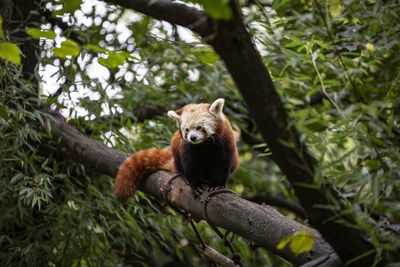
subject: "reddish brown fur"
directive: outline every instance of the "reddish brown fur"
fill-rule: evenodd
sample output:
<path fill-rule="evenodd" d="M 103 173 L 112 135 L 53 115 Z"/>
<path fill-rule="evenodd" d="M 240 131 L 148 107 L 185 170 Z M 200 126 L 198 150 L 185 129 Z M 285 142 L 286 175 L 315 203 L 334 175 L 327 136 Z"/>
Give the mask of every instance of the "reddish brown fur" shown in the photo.
<path fill-rule="evenodd" d="M 120 166 L 119 171 L 116 177 L 115 186 L 114 192 L 116 197 L 121 200 L 125 200 L 130 197 L 133 196 L 137 186 L 141 179 L 160 169 L 168 170 L 173 172 L 177 172 L 174 166 L 172 154 L 170 150 L 166 149 L 150 148 L 150 149 L 138 151 L 138 152 L 126 159 L 124 163 Z"/>

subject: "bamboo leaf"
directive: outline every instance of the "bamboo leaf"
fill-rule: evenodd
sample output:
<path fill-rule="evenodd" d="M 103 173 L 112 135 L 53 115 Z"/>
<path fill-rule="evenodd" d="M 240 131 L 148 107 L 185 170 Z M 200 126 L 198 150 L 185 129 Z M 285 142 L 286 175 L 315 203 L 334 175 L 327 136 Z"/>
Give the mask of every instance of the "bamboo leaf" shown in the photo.
<path fill-rule="evenodd" d="M 20 65 L 21 61 L 21 57 L 19 48 L 14 44 L 13 43 L 5 42 L 0 42 L 0 57 L 12 62 L 16 63 L 16 64 Z"/>
<path fill-rule="evenodd" d="M 61 47 L 59 48 L 55 48 L 52 50 L 54 54 L 58 57 L 62 58 L 66 58 L 68 56 L 75 56 L 79 55 L 80 51 L 80 49 L 77 43 L 76 42 L 69 39 L 67 39 L 61 43 Z"/>
<path fill-rule="evenodd" d="M 314 239 L 312 233 L 309 233 L 304 229 L 292 236 L 290 243 L 290 248 L 296 255 L 309 251 L 312 247 L 314 243 Z"/>
<path fill-rule="evenodd" d="M 56 36 L 55 32 L 52 30 L 45 30 L 37 28 L 29 28 L 27 31 L 28 34 L 34 38 L 37 39 L 43 38 L 50 39 L 54 40 Z"/>

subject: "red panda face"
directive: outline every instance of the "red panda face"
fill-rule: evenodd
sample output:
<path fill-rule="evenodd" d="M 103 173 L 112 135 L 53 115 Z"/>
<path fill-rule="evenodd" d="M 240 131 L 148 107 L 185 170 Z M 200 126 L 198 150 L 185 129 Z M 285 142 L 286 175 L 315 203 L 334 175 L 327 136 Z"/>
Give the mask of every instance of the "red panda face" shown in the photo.
<path fill-rule="evenodd" d="M 187 105 L 180 110 L 180 115 L 173 111 L 169 111 L 168 114 L 170 117 L 176 120 L 182 137 L 184 140 L 193 144 L 198 144 L 203 142 L 209 138 L 216 133 L 219 122 L 225 120 L 224 114 L 222 112 L 223 105 L 224 103 L 224 99 L 218 99 L 211 104 L 191 104 Z"/>
<path fill-rule="evenodd" d="M 191 143 L 196 144 L 203 142 L 214 134 L 215 134 L 218 122 L 216 121 L 215 117 L 210 114 L 207 109 L 200 109 L 195 106 L 186 110 L 186 109 L 183 110 L 180 121 L 180 129 L 183 139 Z"/>

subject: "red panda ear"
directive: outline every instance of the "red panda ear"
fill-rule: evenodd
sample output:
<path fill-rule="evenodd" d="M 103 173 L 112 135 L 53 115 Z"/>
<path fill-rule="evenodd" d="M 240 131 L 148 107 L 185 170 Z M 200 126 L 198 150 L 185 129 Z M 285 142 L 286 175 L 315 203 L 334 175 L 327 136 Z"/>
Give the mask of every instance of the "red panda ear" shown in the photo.
<path fill-rule="evenodd" d="M 176 114 L 181 115 L 183 111 L 183 108 L 180 109 L 175 111 Z"/>
<path fill-rule="evenodd" d="M 219 120 L 224 121 L 225 119 L 224 115 L 222 111 L 224 104 L 225 100 L 222 98 L 218 98 L 220 99 L 215 100 L 211 105 L 209 109 L 209 112 L 218 118 Z"/>
<path fill-rule="evenodd" d="M 181 112 L 183 111 L 179 110 L 176 112 L 171 110 L 169 111 L 167 112 L 169 113 L 167 113 L 169 117 L 177 121 L 178 123 L 179 121 L 181 116 L 179 114 L 181 114 Z M 178 111 L 181 111 L 180 112 L 178 115 Z"/>

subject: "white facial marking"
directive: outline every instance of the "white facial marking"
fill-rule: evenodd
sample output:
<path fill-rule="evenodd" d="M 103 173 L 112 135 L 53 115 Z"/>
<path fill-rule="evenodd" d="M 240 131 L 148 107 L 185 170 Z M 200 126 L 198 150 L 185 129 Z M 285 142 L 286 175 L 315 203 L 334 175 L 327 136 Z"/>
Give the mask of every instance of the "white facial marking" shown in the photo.
<path fill-rule="evenodd" d="M 225 116 L 222 111 L 224 104 L 225 99 L 220 98 L 216 100 L 210 105 L 208 104 L 190 104 L 185 106 L 182 110 L 181 115 L 179 115 L 174 111 L 168 111 L 168 116 L 176 120 L 183 139 L 188 142 L 194 144 L 198 144 L 203 142 L 209 138 L 216 133 L 219 122 L 225 120 Z"/>
<path fill-rule="evenodd" d="M 207 109 L 201 106 L 195 105 L 189 105 L 183 110 L 180 121 L 181 131 L 183 139 L 194 144 L 198 144 L 208 139 L 211 135 L 215 134 L 218 122 L 215 118 Z"/>

